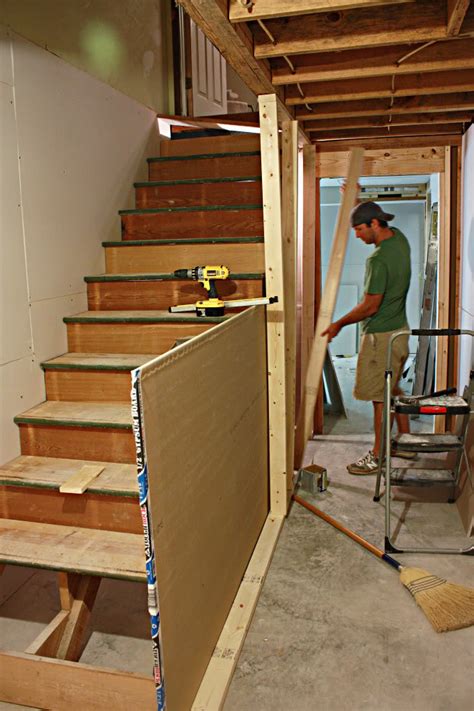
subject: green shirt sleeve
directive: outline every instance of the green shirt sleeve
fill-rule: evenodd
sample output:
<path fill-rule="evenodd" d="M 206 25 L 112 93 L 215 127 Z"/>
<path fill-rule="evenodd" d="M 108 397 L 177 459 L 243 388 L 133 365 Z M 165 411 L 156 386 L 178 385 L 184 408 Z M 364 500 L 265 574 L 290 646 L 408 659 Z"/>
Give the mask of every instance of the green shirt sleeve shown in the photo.
<path fill-rule="evenodd" d="M 387 269 L 384 263 L 376 259 L 369 259 L 367 263 L 367 268 L 365 282 L 365 293 L 370 294 L 382 294 L 386 291 L 387 283 Z"/>

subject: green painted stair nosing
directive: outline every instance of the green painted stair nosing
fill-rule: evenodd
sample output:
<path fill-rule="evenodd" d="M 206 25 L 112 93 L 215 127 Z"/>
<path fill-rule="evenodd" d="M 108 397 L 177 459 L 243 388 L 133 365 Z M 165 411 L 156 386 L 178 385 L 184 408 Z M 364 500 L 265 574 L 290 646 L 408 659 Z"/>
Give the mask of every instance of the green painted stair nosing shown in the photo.
<path fill-rule="evenodd" d="M 111 316 L 91 317 L 76 317 L 72 316 L 63 318 L 63 323 L 77 323 L 81 324 L 100 323 L 137 323 L 154 324 L 165 323 L 169 324 L 212 323 L 220 323 L 228 319 L 228 316 L 217 317 L 215 316 L 202 316 L 158 317 L 115 317 Z"/>
<path fill-rule="evenodd" d="M 245 204 L 243 205 L 237 204 L 235 205 L 216 205 L 181 207 L 149 208 L 119 210 L 118 213 L 121 216 L 133 215 L 150 214 L 177 213 L 211 212 L 227 211 L 258 210 L 263 210 L 263 204 Z"/>
<path fill-rule="evenodd" d="M 255 236 L 253 237 L 234 237 L 236 238 L 224 237 L 194 238 L 172 238 L 153 240 L 134 240 L 112 241 L 106 241 L 102 242 L 102 247 L 119 247 L 142 246 L 186 245 L 195 244 L 260 244 L 264 242 L 264 236 Z"/>
<path fill-rule="evenodd" d="M 35 482 L 19 480 L 0 475 L 0 486 L 8 486 L 22 488 L 59 491 L 60 484 L 47 482 Z M 128 498 L 138 498 L 138 492 L 127 489 L 104 489 L 90 484 L 84 494 L 98 494 L 108 496 Z"/>
<path fill-rule="evenodd" d="M 162 162 L 181 161 L 195 160 L 226 157 L 241 157 L 260 156 L 260 150 L 255 151 L 232 152 L 216 153 L 211 153 L 177 156 L 155 157 L 146 158 L 148 163 Z"/>
<path fill-rule="evenodd" d="M 132 430 L 132 423 L 127 424 L 125 423 L 103 422 L 80 420 L 80 421 L 55 418 L 41 417 L 35 417 L 21 416 L 22 415 L 14 417 L 15 424 L 48 425 L 52 426 L 84 428 L 107 429 L 112 429 Z"/>
<path fill-rule="evenodd" d="M 44 371 L 49 370 L 55 371 L 56 370 L 62 370 L 66 371 L 70 370 L 83 371 L 97 371 L 130 372 L 135 369 L 139 368 L 143 364 L 127 365 L 118 365 L 98 364 L 92 365 L 75 363 L 51 363 L 46 361 L 41 363 L 40 366 Z"/>
<path fill-rule="evenodd" d="M 241 182 L 261 182 L 262 178 L 260 174 L 255 176 L 230 177 L 220 178 L 201 178 L 179 179 L 173 180 L 151 181 L 134 182 L 134 188 L 142 188 L 168 186 L 178 185 L 211 184 Z"/>
<path fill-rule="evenodd" d="M 83 280 L 87 283 L 120 282 L 127 281 L 131 282 L 138 281 L 176 281 L 189 282 L 189 279 L 180 279 L 171 273 L 160 274 L 148 273 L 138 274 L 112 274 L 85 276 Z M 264 273 L 232 273 L 228 276 L 230 280 L 260 280 L 265 277 Z"/>

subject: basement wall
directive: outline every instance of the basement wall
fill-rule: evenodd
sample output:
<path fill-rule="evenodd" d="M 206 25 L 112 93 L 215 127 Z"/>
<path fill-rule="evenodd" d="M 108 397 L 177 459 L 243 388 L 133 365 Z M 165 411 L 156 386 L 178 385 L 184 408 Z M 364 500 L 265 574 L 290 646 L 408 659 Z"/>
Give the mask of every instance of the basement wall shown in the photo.
<path fill-rule="evenodd" d="M 0 11 L 0 24 L 9 26 L 12 30 L 114 88 L 161 113 L 174 113 L 171 36 L 170 4 L 168 0 L 106 0 L 83 2 L 76 0 L 2 0 Z"/>
<path fill-rule="evenodd" d="M 19 436 L 13 417 L 44 399 L 43 375 L 39 362 L 67 351 L 66 330 L 61 318 L 87 309 L 84 275 L 104 272 L 102 240 L 120 239 L 119 209 L 133 206 L 133 181 L 146 179 L 146 157 L 158 153 L 156 113 L 52 54 L 0 27 L 0 113 L 1 117 L 0 148 L 0 261 L 1 265 L 0 308 L 1 315 L 0 356 L 1 417 L 0 424 L 0 464 L 19 454 Z"/>

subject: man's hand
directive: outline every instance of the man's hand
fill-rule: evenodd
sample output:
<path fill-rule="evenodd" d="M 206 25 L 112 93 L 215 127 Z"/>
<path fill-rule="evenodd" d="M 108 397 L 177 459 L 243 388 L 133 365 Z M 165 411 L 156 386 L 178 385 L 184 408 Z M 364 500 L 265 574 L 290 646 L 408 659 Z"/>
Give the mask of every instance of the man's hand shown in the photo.
<path fill-rule="evenodd" d="M 328 335 L 328 342 L 329 344 L 332 340 L 332 339 L 336 337 L 340 331 L 342 327 L 336 322 L 330 324 L 326 330 L 321 333 L 321 337 L 322 336 Z"/>

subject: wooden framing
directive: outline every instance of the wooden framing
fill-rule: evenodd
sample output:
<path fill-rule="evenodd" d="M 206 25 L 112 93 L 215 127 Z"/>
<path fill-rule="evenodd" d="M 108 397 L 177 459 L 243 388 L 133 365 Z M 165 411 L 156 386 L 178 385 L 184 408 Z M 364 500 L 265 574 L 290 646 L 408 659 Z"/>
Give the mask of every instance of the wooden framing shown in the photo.
<path fill-rule="evenodd" d="M 397 4 L 415 1 L 413 0 L 300 0 L 296 3 L 289 0 L 260 0 L 245 7 L 243 3 L 238 0 L 230 0 L 229 7 L 229 18 L 231 22 L 244 22 L 288 16 L 304 15 L 310 13 L 321 13 L 334 12 L 357 8 L 371 8 L 384 5 Z"/>

